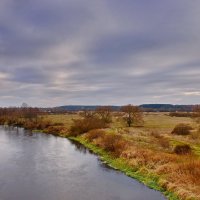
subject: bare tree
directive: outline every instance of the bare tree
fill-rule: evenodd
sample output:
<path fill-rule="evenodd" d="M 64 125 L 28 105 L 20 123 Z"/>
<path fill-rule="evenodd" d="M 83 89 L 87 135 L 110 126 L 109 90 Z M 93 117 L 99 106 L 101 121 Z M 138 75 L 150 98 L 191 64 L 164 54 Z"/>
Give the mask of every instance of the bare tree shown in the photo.
<path fill-rule="evenodd" d="M 99 106 L 101 107 L 97 107 L 96 112 L 100 118 L 100 119 L 106 123 L 110 123 L 112 120 L 111 111 L 112 113 L 112 107 L 110 106 Z"/>
<path fill-rule="evenodd" d="M 128 105 L 123 106 L 122 105 L 121 110 L 124 114 L 123 118 L 129 127 L 132 127 L 130 126 L 134 123 L 137 124 L 143 122 L 143 115 L 141 109 L 137 106 L 135 106 L 130 104 Z"/>
<path fill-rule="evenodd" d="M 193 108 L 193 115 L 197 123 L 200 125 L 200 105 L 195 105 Z"/>
<path fill-rule="evenodd" d="M 80 116 L 82 116 L 84 118 L 94 118 L 96 113 L 94 111 L 85 109 L 86 110 L 84 110 L 80 112 Z"/>

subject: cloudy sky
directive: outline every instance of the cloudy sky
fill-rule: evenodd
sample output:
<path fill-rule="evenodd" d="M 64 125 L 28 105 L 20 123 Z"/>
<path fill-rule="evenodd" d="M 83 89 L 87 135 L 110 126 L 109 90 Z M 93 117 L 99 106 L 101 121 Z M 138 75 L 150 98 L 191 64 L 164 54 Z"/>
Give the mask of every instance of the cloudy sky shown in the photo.
<path fill-rule="evenodd" d="M 101 105 L 113 104 L 118 105 L 130 103 L 134 104 L 153 103 L 192 104 L 200 103 L 200 0 L 194 0 L 106 0 L 0 0 L 0 106 L 17 106 L 25 102 L 33 106 L 52 106 L 72 104 Z"/>

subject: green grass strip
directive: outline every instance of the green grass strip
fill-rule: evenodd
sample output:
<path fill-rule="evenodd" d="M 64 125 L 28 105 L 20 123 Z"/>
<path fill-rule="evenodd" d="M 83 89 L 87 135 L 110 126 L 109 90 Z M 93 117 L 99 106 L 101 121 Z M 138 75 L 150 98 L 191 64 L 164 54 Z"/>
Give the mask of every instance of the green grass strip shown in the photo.
<path fill-rule="evenodd" d="M 158 184 L 159 177 L 155 175 L 148 173 L 144 173 L 144 174 L 139 171 L 141 169 L 134 169 L 133 167 L 129 166 L 126 160 L 121 158 L 115 158 L 109 153 L 91 143 L 81 137 L 69 137 L 70 140 L 73 140 L 80 143 L 93 152 L 99 156 L 100 156 L 101 160 L 109 166 L 113 168 L 122 172 L 128 176 L 135 179 L 144 184 L 150 188 L 161 192 L 170 200 L 180 200 L 177 195 L 169 191 L 167 191 Z"/>

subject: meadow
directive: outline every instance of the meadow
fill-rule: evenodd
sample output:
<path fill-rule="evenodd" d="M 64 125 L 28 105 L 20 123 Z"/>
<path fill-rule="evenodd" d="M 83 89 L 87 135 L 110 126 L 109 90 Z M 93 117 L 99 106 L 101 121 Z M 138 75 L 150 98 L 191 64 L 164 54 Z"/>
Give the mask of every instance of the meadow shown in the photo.
<path fill-rule="evenodd" d="M 126 127 L 126 125 L 118 113 L 113 113 L 112 121 L 107 128 L 95 129 L 79 135 L 72 136 L 72 139 L 74 139 L 82 143 L 95 151 L 100 152 L 99 149 L 105 151 L 101 156 L 103 160 L 109 163 L 115 163 L 113 167 L 117 168 L 131 176 L 138 179 L 146 184 L 150 187 L 163 191 L 169 199 L 200 199 L 200 136 L 198 123 L 192 117 L 173 117 L 169 116 L 169 113 L 144 113 L 143 116 L 144 124 L 139 126 Z M 66 114 L 64 115 L 48 115 L 47 119 L 53 123 L 62 122 L 65 132 L 61 131 L 61 135 L 65 137 L 71 137 L 69 133 L 74 119 L 78 119 L 81 117 L 77 114 Z M 192 127 L 188 135 L 181 135 L 171 134 L 177 124 L 186 124 Z M 174 150 L 179 146 L 189 146 L 189 151 L 178 153 Z M 112 159 L 104 159 L 105 155 L 111 155 Z"/>
<path fill-rule="evenodd" d="M 47 114 L 39 116 L 35 119 L 18 119 L 17 122 L 13 119 L 10 124 L 18 125 L 20 123 L 23 127 L 37 131 L 41 131 L 48 134 L 52 134 L 78 141 L 99 155 L 104 162 L 113 167 L 120 170 L 129 176 L 137 179 L 152 188 L 162 191 L 168 199 L 200 199 L 200 137 L 199 124 L 193 117 L 182 117 L 170 116 L 169 113 L 157 112 L 143 113 L 143 124 L 134 124 L 129 128 L 124 121 L 120 112 L 112 112 L 110 121 L 105 125 L 95 118 L 90 117 L 86 118 L 79 113 L 51 114 Z M 173 130 L 179 124 L 189 126 L 188 133 L 174 134 Z M 185 131 L 185 126 L 182 130 Z"/>

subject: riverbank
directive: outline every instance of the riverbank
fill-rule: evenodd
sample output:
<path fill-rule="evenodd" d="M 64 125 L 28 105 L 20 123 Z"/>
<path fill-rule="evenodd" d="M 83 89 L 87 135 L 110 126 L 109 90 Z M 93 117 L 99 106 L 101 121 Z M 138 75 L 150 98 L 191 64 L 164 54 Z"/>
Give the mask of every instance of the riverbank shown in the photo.
<path fill-rule="evenodd" d="M 114 170 L 102 163 L 91 151 L 87 150 L 84 146 L 77 142 L 73 142 L 67 139 L 56 137 L 50 134 L 36 133 L 31 132 L 22 128 L 12 127 L 7 127 L 0 126 L 0 191 L 0 199 L 19 200 L 26 200 L 30 199 L 35 200 L 61 200 L 65 199 L 70 200 L 100 200 L 104 199 L 111 200 L 121 199 L 126 200 L 134 200 L 132 199 L 142 200 L 146 199 L 151 200 L 165 200 L 164 196 L 159 192 L 152 190 L 147 187 L 143 186 L 136 180 L 129 178 L 125 175 Z"/>
<path fill-rule="evenodd" d="M 145 185 L 150 188 L 156 190 L 160 192 L 166 197 L 170 200 L 180 200 L 180 198 L 174 193 L 166 190 L 166 188 L 162 187 L 159 183 L 159 176 L 150 173 L 146 173 L 144 169 L 140 168 L 134 168 L 128 164 L 128 160 L 121 158 L 117 158 L 108 152 L 88 141 L 88 140 L 81 136 L 73 137 L 57 132 L 59 133 L 53 133 L 53 135 L 71 140 L 77 142 L 81 144 L 86 148 L 94 153 L 99 157 L 101 161 L 113 169 L 121 171 L 121 172 L 130 177 L 137 180 Z M 48 133 L 41 130 L 34 130 L 34 132 L 41 132 L 46 134 L 50 134 L 52 133 Z"/>
<path fill-rule="evenodd" d="M 99 156 L 102 161 L 112 168 L 118 170 L 122 172 L 128 176 L 135 179 L 152 189 L 159 191 L 165 195 L 168 199 L 173 200 L 179 200 L 178 196 L 171 192 L 167 191 L 162 187 L 158 184 L 159 177 L 152 174 L 142 174 L 140 171 L 140 170 L 132 168 L 128 163 L 127 160 L 119 158 L 115 158 L 107 152 L 91 143 L 81 137 L 69 137 L 68 139 L 78 142 L 83 145 L 90 150 Z"/>
<path fill-rule="evenodd" d="M 73 118 L 78 119 L 81 117 L 77 115 L 48 115 L 42 118 L 42 121 L 37 120 L 37 123 L 29 123 L 25 122 L 25 124 L 30 125 L 41 132 L 67 138 L 79 142 L 92 151 L 101 157 L 102 161 L 105 162 L 112 167 L 141 182 L 151 188 L 162 192 L 168 199 L 173 200 L 183 199 L 184 200 L 196 200 L 200 199 L 200 183 L 199 179 L 200 175 L 199 146 L 198 140 L 192 134 L 188 136 L 177 136 L 171 135 L 171 130 L 173 129 L 174 125 L 183 121 L 193 124 L 189 118 L 173 118 L 163 114 L 154 114 L 150 115 L 146 115 L 144 127 L 135 127 L 127 128 L 121 125 L 115 118 L 108 128 L 98 129 L 93 130 L 71 137 L 70 128 L 73 124 Z M 192 148 L 192 154 L 184 155 L 178 155 L 173 152 L 173 147 L 180 143 L 188 143 Z"/>
<path fill-rule="evenodd" d="M 199 186 L 199 177 L 200 173 L 199 169 L 200 165 L 199 156 L 199 146 L 198 139 L 194 134 L 195 132 L 188 136 L 179 136 L 171 135 L 171 132 L 176 124 L 183 122 L 189 123 L 194 127 L 196 126 L 190 118 L 184 118 L 180 117 L 174 118 L 170 117 L 165 114 L 153 114 L 151 115 L 147 114 L 144 118 L 145 122 L 144 127 L 137 127 L 125 128 L 117 118 L 114 118 L 109 128 L 93 130 L 72 138 L 85 146 L 99 155 L 102 159 L 104 161 L 113 167 L 125 173 L 125 174 L 142 182 L 149 187 L 162 192 L 167 198 L 172 200 L 176 199 L 193 200 L 200 199 Z M 192 148 L 192 154 L 178 155 L 172 151 L 178 144 L 189 144 Z M 54 118 L 57 123 L 59 120 L 59 115 Z M 70 137 L 67 132 L 66 135 L 62 133 L 61 136 Z"/>

